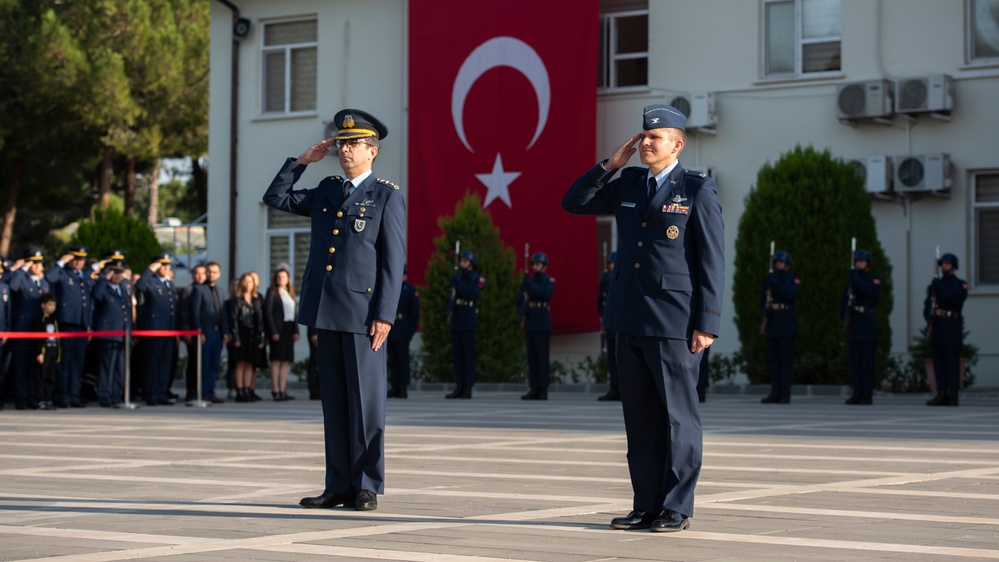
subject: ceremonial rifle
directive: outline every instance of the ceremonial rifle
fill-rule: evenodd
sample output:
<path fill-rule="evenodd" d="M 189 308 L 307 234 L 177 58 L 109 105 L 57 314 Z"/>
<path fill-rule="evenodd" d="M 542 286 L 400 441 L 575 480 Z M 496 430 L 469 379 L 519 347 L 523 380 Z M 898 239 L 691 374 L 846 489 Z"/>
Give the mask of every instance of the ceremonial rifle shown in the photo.
<path fill-rule="evenodd" d="M 524 308 L 520 323 L 520 328 L 525 331 L 526 327 L 526 319 L 528 312 L 529 304 L 527 282 L 528 284 L 528 278 L 530 274 L 529 259 L 529 243 L 525 243 L 524 248 L 524 279 L 522 283 Z"/>
<path fill-rule="evenodd" d="M 932 343 L 932 338 L 936 321 L 937 301 L 937 291 L 935 287 L 931 288 L 930 303 L 930 317 L 926 336 L 926 340 L 928 343 Z M 935 280 L 940 278 L 940 248 L 938 244 L 936 247 L 936 258 L 934 261 L 934 278 Z"/>
<path fill-rule="evenodd" d="M 855 295 L 852 286 L 852 280 L 848 280 L 848 307 L 844 323 L 844 327 L 845 331 L 849 331 L 852 326 L 853 313 L 855 300 Z M 855 269 L 856 242 L 856 237 L 851 237 L 851 254 L 850 269 L 851 271 Z"/>
<path fill-rule="evenodd" d="M 768 331 L 771 308 L 773 300 L 772 288 L 768 281 L 766 291 L 765 308 L 760 328 L 760 333 L 765 335 Z M 774 268 L 775 248 L 775 241 L 771 241 L 770 245 L 769 264 L 769 273 L 773 273 Z"/>
<path fill-rule="evenodd" d="M 446 322 L 448 326 L 453 325 L 454 321 L 456 302 L 456 289 L 454 285 L 452 285 L 449 301 L 448 313 Z M 454 270 L 456 273 L 459 269 L 460 240 L 456 240 L 455 244 L 454 265 Z"/>

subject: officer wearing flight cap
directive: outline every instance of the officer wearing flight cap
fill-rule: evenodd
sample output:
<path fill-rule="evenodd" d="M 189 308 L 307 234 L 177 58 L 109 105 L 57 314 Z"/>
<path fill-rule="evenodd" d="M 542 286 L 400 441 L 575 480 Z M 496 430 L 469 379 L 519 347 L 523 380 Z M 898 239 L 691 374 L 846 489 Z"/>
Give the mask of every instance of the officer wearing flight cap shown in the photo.
<path fill-rule="evenodd" d="M 11 329 L 11 312 L 10 291 L 9 286 L 5 280 L 9 263 L 7 259 L 0 255 L 0 331 L 5 332 Z M 4 369 L 5 359 L 5 349 L 6 337 L 0 340 L 0 410 L 3 410 L 5 401 L 4 391 L 5 373 L 6 369 Z"/>
<path fill-rule="evenodd" d="M 33 331 L 37 318 L 41 315 L 40 300 L 42 295 L 50 292 L 49 284 L 44 278 L 44 252 L 37 248 L 29 248 L 22 259 L 15 262 L 9 281 L 12 307 L 12 331 L 29 332 Z M 28 339 L 16 339 L 11 344 L 14 399 L 17 409 L 38 408 L 34 375 L 37 371 L 35 347 L 38 343 Z"/>
<path fill-rule="evenodd" d="M 625 141 L 609 158 L 582 175 L 565 194 L 561 206 L 570 213 L 585 215 L 615 214 L 619 237 L 616 265 L 606 305 L 604 324 L 617 332 L 617 354 L 619 381 L 628 442 L 628 462 L 634 494 L 632 513 L 612 520 L 611 528 L 630 530 L 680 531 L 688 527 L 694 504 L 694 491 L 701 467 L 702 433 L 696 387 L 700 357 L 720 331 L 724 269 L 723 221 L 715 182 L 701 173 L 686 172 L 677 160 L 686 143 L 684 114 L 670 106 L 658 104 L 644 108 L 643 131 Z M 625 167 L 630 157 L 637 152 L 645 167 Z M 620 178 L 611 179 L 620 170 Z"/>
<path fill-rule="evenodd" d="M 142 274 L 135 286 L 136 291 L 141 294 L 143 303 L 138 318 L 138 330 L 175 330 L 177 315 L 177 296 L 171 273 L 171 258 L 167 252 L 154 255 L 149 266 Z M 142 338 L 144 369 L 143 388 L 147 405 L 171 405 L 176 402 L 169 395 L 168 390 L 170 383 L 173 350 L 176 340 L 174 336 Z"/>
<path fill-rule="evenodd" d="M 848 348 L 852 394 L 844 403 L 851 405 L 870 405 L 876 381 L 876 348 L 878 337 L 878 331 L 875 313 L 881 290 L 881 281 L 869 271 L 873 261 L 872 253 L 865 249 L 861 249 L 854 254 L 854 267 L 849 271 L 848 280 L 841 297 L 841 316 L 845 325 Z"/>
<path fill-rule="evenodd" d="M 57 299 L 56 319 L 61 332 L 87 332 L 92 328 L 93 304 L 91 297 L 91 291 L 94 282 L 89 272 L 85 272 L 84 268 L 88 255 L 88 248 L 83 246 L 72 246 L 44 275 Z M 80 391 L 88 338 L 78 337 L 61 339 L 61 355 L 53 397 L 57 407 L 83 407 Z"/>
<path fill-rule="evenodd" d="M 928 324 L 928 338 L 932 355 L 937 395 L 925 404 L 932 406 L 959 406 L 961 349 L 963 344 L 963 320 L 962 309 L 968 293 L 968 286 L 966 282 L 955 275 L 959 265 L 957 256 L 951 253 L 945 253 L 938 259 L 938 266 L 944 275 L 934 278 L 927 290 L 927 295 L 924 301 L 924 317 Z"/>
<path fill-rule="evenodd" d="M 300 294 L 299 323 L 318 329 L 318 365 L 325 431 L 326 481 L 322 495 L 302 499 L 300 505 L 309 508 L 327 508 L 342 505 L 361 510 L 377 509 L 377 497 L 384 489 L 384 431 L 387 388 L 385 341 L 396 317 L 405 261 L 406 210 L 404 197 L 395 183 L 373 176 L 372 165 L 389 130 L 376 117 L 357 109 L 343 109 L 333 117 L 339 131 L 336 136 L 311 145 L 300 157 L 287 159 L 262 198 L 269 207 L 311 218 L 313 236 Z M 309 164 L 321 161 L 333 148 L 336 152 L 345 176 L 328 176 L 312 189 L 292 189 Z"/>
<path fill-rule="evenodd" d="M 518 297 L 517 307 L 525 331 L 528 371 L 529 392 L 520 398 L 526 400 L 547 400 L 547 392 L 550 381 L 550 366 L 549 362 L 551 329 L 550 303 L 555 287 L 555 279 L 546 274 L 549 263 L 547 253 L 537 251 L 530 260 L 534 275 L 525 274 Z"/>

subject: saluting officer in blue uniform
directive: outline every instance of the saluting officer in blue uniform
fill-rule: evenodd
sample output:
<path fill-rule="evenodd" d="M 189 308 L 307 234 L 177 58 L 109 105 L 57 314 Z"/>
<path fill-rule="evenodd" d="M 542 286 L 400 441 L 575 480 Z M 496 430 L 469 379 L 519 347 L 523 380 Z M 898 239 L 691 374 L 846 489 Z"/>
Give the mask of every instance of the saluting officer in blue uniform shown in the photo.
<path fill-rule="evenodd" d="M 410 343 L 417 329 L 419 322 L 419 296 L 416 288 L 407 281 L 407 271 L 404 266 L 403 277 L 403 282 L 395 321 L 387 339 L 388 361 L 388 367 L 392 385 L 387 394 L 388 398 L 408 398 L 408 393 L 407 387 L 410 382 Z"/>
<path fill-rule="evenodd" d="M 644 108 L 643 132 L 627 140 L 610 158 L 579 177 L 563 198 L 562 207 L 571 213 L 590 215 L 614 214 L 619 235 L 618 258 L 605 310 L 604 324 L 617 332 L 617 356 L 628 445 L 628 463 L 634 493 L 633 512 L 611 521 L 612 528 L 678 531 L 688 528 L 694 505 L 694 491 L 701 467 L 702 432 L 696 387 L 700 357 L 720 331 L 724 267 L 723 221 L 715 182 L 701 173 L 685 172 L 677 159 L 685 145 L 685 116 L 673 107 L 657 104 Z M 623 169 L 619 178 L 611 180 L 637 150 L 644 166 Z"/>
<path fill-rule="evenodd" d="M 768 355 L 771 374 L 771 393 L 760 401 L 764 403 L 777 403 L 786 404 L 790 402 L 793 379 L 794 353 L 796 330 L 796 320 L 793 305 L 800 289 L 800 280 L 789 271 L 791 263 L 791 254 L 785 251 L 777 251 L 774 256 L 774 271 L 769 272 L 765 279 L 762 306 L 768 344 Z"/>
<path fill-rule="evenodd" d="M 0 331 L 8 331 L 12 329 L 11 316 L 11 296 L 9 286 L 5 280 L 7 277 L 7 268 L 9 264 L 8 260 L 0 255 Z M 3 410 L 6 399 L 4 394 L 7 360 L 7 337 L 0 339 L 0 410 Z"/>
<path fill-rule="evenodd" d="M 604 320 L 606 304 L 615 267 L 617 252 L 610 252 L 607 261 L 607 269 L 601 278 L 599 288 L 597 305 L 604 333 L 604 338 L 608 370 L 608 391 L 596 399 L 599 401 L 620 401 L 617 360 L 615 351 L 616 347 L 616 332 L 612 329 L 608 328 Z"/>
<path fill-rule="evenodd" d="M 177 296 L 171 273 L 171 259 L 169 253 L 161 253 L 153 256 L 151 264 L 142 274 L 135 286 L 136 291 L 143 295 L 143 302 L 138 319 L 138 329 L 143 330 L 160 330 L 171 331 L 176 329 L 177 315 Z M 173 350 L 176 340 L 176 336 L 152 337 L 142 337 L 144 368 L 144 378 L 143 387 L 147 405 L 171 405 L 176 402 L 167 393 L 173 374 L 171 370 Z"/>
<path fill-rule="evenodd" d="M 95 306 L 93 325 L 95 332 L 132 330 L 132 290 L 124 282 L 125 264 L 119 260 L 114 260 L 108 263 L 103 274 L 98 278 L 92 290 L 92 296 Z M 96 336 L 96 340 L 99 366 L 97 393 L 99 403 L 103 407 L 118 407 L 124 401 L 124 336 Z"/>
<path fill-rule="evenodd" d="M 61 332 L 87 332 L 91 328 L 93 316 L 93 303 L 90 295 L 93 283 L 91 272 L 83 270 L 88 256 L 88 248 L 81 246 L 74 246 L 45 272 L 45 278 L 56 297 L 57 303 L 56 319 Z M 52 398 L 58 407 L 84 407 L 79 395 L 86 352 L 87 338 L 61 338 L 61 355 Z"/>
<path fill-rule="evenodd" d="M 876 380 L 875 364 L 878 333 L 875 312 L 881 289 L 881 281 L 868 271 L 873 261 L 869 251 L 863 249 L 856 252 L 854 259 L 854 268 L 850 270 L 847 285 L 843 292 L 841 303 L 842 316 L 846 329 L 853 394 L 844 402 L 848 404 L 870 405 Z"/>
<path fill-rule="evenodd" d="M 923 314 L 928 324 L 929 342 L 932 355 L 937 394 L 925 404 L 933 406 L 939 405 L 958 406 L 959 402 L 961 349 L 963 344 L 963 320 L 962 309 L 968 293 L 968 284 L 956 276 L 958 265 L 958 258 L 953 253 L 945 253 L 939 260 L 939 266 L 943 276 L 933 280 L 927 290 Z"/>
<path fill-rule="evenodd" d="M 477 303 L 485 282 L 484 278 L 474 271 L 475 254 L 470 251 L 463 251 L 459 258 L 459 270 L 453 273 L 451 282 L 452 288 L 452 297 L 448 303 L 447 317 L 451 332 L 453 365 L 455 372 L 455 389 L 444 397 L 450 399 L 471 399 L 476 376 L 475 337 L 478 310 Z"/>
<path fill-rule="evenodd" d="M 372 175 L 372 164 L 379 151 L 379 141 L 387 136 L 388 129 L 372 115 L 356 109 L 343 109 L 333 117 L 339 133 L 310 147 L 298 159 L 288 158 L 262 198 L 268 206 L 311 218 L 311 245 L 300 294 L 299 323 L 318 328 L 318 366 L 325 427 L 326 480 L 323 495 L 300 500 L 303 507 L 324 508 L 345 505 L 360 510 L 376 510 L 377 496 L 384 490 L 384 434 L 387 381 L 384 345 L 396 316 L 405 261 L 406 207 L 398 185 Z M 307 165 L 325 157 L 334 146 L 345 176 L 329 176 L 312 189 L 292 190 Z"/>
<path fill-rule="evenodd" d="M 547 400 L 547 392 L 550 381 L 550 365 L 549 361 L 551 330 L 550 302 L 555 288 L 555 279 L 546 274 L 549 263 L 548 255 L 540 251 L 531 256 L 531 265 L 534 272 L 533 276 L 525 275 L 518 297 L 517 308 L 522 320 L 522 325 L 525 331 L 528 366 L 528 380 L 530 388 L 529 392 L 520 398 L 526 400 Z"/>
<path fill-rule="evenodd" d="M 36 321 L 41 314 L 40 299 L 42 295 L 50 292 L 50 287 L 44 276 L 44 252 L 37 248 L 30 248 L 25 251 L 23 259 L 14 264 L 8 281 L 11 293 L 12 331 L 34 332 Z M 20 410 L 28 408 L 37 409 L 36 381 L 37 363 L 35 350 L 37 343 L 29 339 L 18 339 L 11 342 L 12 356 L 13 389 L 16 408 Z"/>

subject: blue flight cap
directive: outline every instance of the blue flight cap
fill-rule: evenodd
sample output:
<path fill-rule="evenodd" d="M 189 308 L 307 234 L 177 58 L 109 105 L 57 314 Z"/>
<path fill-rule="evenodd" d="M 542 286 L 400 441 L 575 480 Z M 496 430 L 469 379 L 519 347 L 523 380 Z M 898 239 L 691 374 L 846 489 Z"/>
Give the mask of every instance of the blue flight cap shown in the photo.
<path fill-rule="evenodd" d="M 685 130 L 686 121 L 687 119 L 685 115 L 674 107 L 663 104 L 654 104 L 645 107 L 643 111 L 643 130 L 649 130 L 661 128 L 673 128 L 681 130 Z"/>

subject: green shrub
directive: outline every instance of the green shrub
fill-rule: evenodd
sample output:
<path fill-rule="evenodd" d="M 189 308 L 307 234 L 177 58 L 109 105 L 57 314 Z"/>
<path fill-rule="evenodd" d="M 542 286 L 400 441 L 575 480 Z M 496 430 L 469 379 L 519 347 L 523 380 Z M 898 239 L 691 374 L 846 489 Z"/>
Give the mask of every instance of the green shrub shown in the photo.
<path fill-rule="evenodd" d="M 92 218 L 81 221 L 77 230 L 67 244 L 88 246 L 90 256 L 97 260 L 101 259 L 114 249 L 122 249 L 126 257 L 126 263 L 136 271 L 140 271 L 150 263 L 152 256 L 165 251 L 146 222 L 136 217 L 126 217 L 118 210 L 110 209 L 106 211 L 95 210 Z"/>

